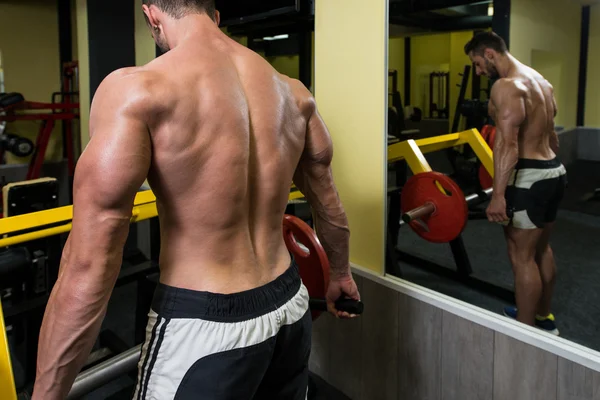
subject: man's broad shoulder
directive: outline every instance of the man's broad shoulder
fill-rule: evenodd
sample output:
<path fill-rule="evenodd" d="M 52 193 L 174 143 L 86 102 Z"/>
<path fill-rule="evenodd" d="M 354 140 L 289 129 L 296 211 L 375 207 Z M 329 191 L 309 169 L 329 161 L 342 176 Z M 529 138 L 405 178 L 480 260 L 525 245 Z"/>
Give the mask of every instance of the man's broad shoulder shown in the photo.
<path fill-rule="evenodd" d="M 527 94 L 528 88 L 523 81 L 517 78 L 501 78 L 495 82 L 492 88 L 491 96 L 494 103 L 498 104 L 510 99 L 521 98 Z"/>
<path fill-rule="evenodd" d="M 526 85 L 521 79 L 517 78 L 502 78 L 497 80 L 493 86 L 492 91 L 500 95 L 522 95 L 526 93 L 528 89 Z"/>
<path fill-rule="evenodd" d="M 160 72 L 155 69 L 150 69 L 146 67 L 128 67 L 116 70 L 111 73 L 103 80 L 98 89 L 96 94 L 106 100 L 114 102 L 114 105 L 124 108 L 139 114 L 146 114 L 150 115 L 158 113 L 165 102 L 160 101 L 162 95 L 168 92 L 164 87 L 166 81 Z"/>
<path fill-rule="evenodd" d="M 289 86 L 293 95 L 304 114 L 309 115 L 313 113 L 316 108 L 316 103 L 313 95 L 310 91 L 300 80 L 288 77 L 288 76 L 280 74 L 281 79 L 288 83 Z"/>

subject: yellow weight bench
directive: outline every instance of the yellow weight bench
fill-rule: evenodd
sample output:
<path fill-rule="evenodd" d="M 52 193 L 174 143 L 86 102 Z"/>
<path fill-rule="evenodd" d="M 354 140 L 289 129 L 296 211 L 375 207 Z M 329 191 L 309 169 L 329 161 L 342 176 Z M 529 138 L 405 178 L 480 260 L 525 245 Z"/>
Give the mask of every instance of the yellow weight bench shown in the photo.
<path fill-rule="evenodd" d="M 414 174 L 433 171 L 424 156 L 424 154 L 466 144 L 470 145 L 475 154 L 489 174 L 493 177 L 493 155 L 492 151 L 479 132 L 475 129 L 471 129 L 466 131 L 417 140 L 409 140 L 388 146 L 388 162 L 390 163 L 402 160 L 406 160 L 409 167 Z"/>

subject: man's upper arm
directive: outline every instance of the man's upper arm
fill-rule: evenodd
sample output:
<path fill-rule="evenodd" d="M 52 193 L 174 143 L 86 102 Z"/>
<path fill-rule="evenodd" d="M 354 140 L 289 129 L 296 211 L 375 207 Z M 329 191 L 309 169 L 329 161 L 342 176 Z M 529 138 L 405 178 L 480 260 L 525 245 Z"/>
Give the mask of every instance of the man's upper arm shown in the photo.
<path fill-rule="evenodd" d="M 497 130 L 499 134 L 496 138 L 497 142 L 499 137 L 501 143 L 507 143 L 516 144 L 520 128 L 526 118 L 526 112 L 524 94 L 523 88 L 519 84 L 509 80 L 500 80 L 496 82 L 492 95 L 492 100 L 496 109 L 496 120 Z"/>
<path fill-rule="evenodd" d="M 329 132 L 323 120 L 316 107 L 316 103 L 311 98 L 310 103 L 310 117 L 308 121 L 307 128 L 305 148 L 302 156 L 302 160 L 313 164 L 329 167 L 333 157 L 333 143 Z"/>
<path fill-rule="evenodd" d="M 81 156 L 77 164 L 74 185 L 74 209 L 73 232 L 79 239 L 90 238 L 95 234 L 104 236 L 111 235 L 111 229 L 121 229 L 129 220 L 136 193 L 146 178 L 151 161 L 151 143 L 147 123 L 149 98 L 146 89 L 137 74 L 117 71 L 106 78 L 98 89 L 94 97 L 90 117 L 90 141 Z"/>
<path fill-rule="evenodd" d="M 317 211 L 321 206 L 327 207 L 329 203 L 336 200 L 337 196 L 334 187 L 331 169 L 331 164 L 333 156 L 333 145 L 331 137 L 325 124 L 316 107 L 314 99 L 310 98 L 307 112 L 309 116 L 308 118 L 305 145 L 294 177 L 294 181 L 297 186 L 307 198 L 307 199 Z"/>

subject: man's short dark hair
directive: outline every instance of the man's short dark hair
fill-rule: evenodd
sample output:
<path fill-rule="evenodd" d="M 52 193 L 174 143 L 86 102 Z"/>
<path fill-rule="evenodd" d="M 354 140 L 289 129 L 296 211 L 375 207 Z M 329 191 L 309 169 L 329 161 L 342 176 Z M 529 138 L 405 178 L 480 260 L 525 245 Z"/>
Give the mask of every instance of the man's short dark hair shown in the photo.
<path fill-rule="evenodd" d="M 465 54 L 469 55 L 472 51 L 476 55 L 483 55 L 484 51 L 489 48 L 501 54 L 506 54 L 508 50 L 505 42 L 500 36 L 493 32 L 486 31 L 478 33 L 466 44 L 464 48 Z"/>
<path fill-rule="evenodd" d="M 190 13 L 206 13 L 211 19 L 215 20 L 215 0 L 142 0 L 142 3 L 149 6 L 154 5 L 167 14 L 174 18 L 179 19 Z"/>

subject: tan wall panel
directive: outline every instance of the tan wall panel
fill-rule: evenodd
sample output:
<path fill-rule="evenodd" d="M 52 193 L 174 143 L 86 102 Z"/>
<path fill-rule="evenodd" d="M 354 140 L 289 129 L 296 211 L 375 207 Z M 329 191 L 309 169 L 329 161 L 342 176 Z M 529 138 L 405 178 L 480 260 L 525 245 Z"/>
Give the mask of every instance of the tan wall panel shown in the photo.
<path fill-rule="evenodd" d="M 350 256 L 352 261 L 374 271 L 382 273 L 384 269 L 384 245 L 386 186 L 386 161 L 387 130 L 386 115 L 387 89 L 387 0 L 373 0 L 366 6 L 363 0 L 348 0 L 342 1 L 326 0 L 316 2 L 315 33 L 315 88 L 318 107 L 331 132 L 334 144 L 334 176 L 350 222 L 351 234 Z M 349 67 L 340 69 L 340 65 Z"/>

